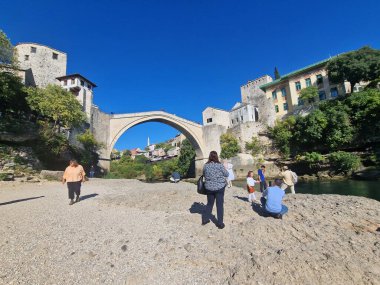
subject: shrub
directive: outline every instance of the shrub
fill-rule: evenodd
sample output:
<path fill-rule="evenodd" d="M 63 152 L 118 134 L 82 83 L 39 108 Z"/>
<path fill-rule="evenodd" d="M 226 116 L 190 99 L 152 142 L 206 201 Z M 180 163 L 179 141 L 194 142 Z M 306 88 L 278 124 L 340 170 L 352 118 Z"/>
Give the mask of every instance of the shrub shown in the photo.
<path fill-rule="evenodd" d="M 329 161 L 331 166 L 336 173 L 342 173 L 346 174 L 349 172 L 356 170 L 360 165 L 360 159 L 357 155 L 350 153 L 342 151 L 337 151 L 339 152 L 334 152 L 329 155 Z"/>
<path fill-rule="evenodd" d="M 308 153 L 308 152 L 303 155 L 295 157 L 298 162 L 304 163 L 311 169 L 319 168 L 324 161 L 324 157 L 319 153 L 315 152 Z"/>
<path fill-rule="evenodd" d="M 222 134 L 220 138 L 221 150 L 220 157 L 223 158 L 227 158 L 227 159 L 237 155 L 240 151 L 240 147 L 238 143 L 238 140 L 231 134 L 225 133 L 227 134 Z"/>
<path fill-rule="evenodd" d="M 256 137 L 252 137 L 252 140 L 250 142 L 246 142 L 245 147 L 247 151 L 249 151 L 252 156 L 255 156 L 259 154 L 263 151 L 263 148 L 258 138 Z"/>

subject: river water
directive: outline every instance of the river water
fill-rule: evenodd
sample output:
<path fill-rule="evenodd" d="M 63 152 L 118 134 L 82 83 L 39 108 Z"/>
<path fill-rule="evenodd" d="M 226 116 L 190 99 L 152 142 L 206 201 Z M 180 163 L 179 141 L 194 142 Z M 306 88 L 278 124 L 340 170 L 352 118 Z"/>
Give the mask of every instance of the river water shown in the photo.
<path fill-rule="evenodd" d="M 313 194 L 335 194 L 346 195 L 361 196 L 373 199 L 380 201 L 380 181 L 370 181 L 348 180 L 342 181 L 322 181 L 300 182 L 295 185 L 296 193 Z M 246 187 L 246 180 L 236 180 L 233 182 L 234 186 Z M 257 189 L 259 187 L 254 187 Z"/>

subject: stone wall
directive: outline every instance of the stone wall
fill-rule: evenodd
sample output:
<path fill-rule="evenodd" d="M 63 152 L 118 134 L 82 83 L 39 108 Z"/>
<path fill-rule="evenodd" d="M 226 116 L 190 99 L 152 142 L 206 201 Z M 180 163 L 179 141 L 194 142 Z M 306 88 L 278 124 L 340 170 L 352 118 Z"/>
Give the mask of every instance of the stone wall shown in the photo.
<path fill-rule="evenodd" d="M 25 84 L 28 86 L 32 86 L 45 87 L 49 84 L 56 84 L 56 78 L 60 76 L 66 75 L 67 57 L 66 53 L 56 50 L 46 46 L 34 43 L 21 43 L 16 46 L 20 68 L 25 70 Z"/>

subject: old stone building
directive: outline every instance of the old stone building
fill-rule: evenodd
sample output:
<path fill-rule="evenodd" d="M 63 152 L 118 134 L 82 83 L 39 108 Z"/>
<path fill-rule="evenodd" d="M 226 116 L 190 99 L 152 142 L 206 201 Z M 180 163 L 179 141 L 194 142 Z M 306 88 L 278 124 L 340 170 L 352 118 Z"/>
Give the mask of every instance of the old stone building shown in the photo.
<path fill-rule="evenodd" d="M 56 84 L 56 78 L 62 76 L 66 75 L 67 60 L 67 56 L 64 52 L 51 48 L 47 46 L 35 43 L 20 43 L 15 46 L 20 67 L 25 73 L 24 78 L 26 86 L 45 87 L 49 84 Z"/>

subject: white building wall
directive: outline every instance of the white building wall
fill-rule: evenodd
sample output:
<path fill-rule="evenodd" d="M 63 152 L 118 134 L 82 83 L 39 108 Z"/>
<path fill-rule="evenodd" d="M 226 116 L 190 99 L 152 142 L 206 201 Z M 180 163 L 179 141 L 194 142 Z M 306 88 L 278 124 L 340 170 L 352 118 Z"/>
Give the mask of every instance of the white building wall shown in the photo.
<path fill-rule="evenodd" d="M 226 111 L 210 107 L 208 107 L 202 112 L 203 120 L 203 124 L 204 126 L 213 125 L 219 125 L 223 126 L 227 128 L 230 126 L 230 113 Z"/>

